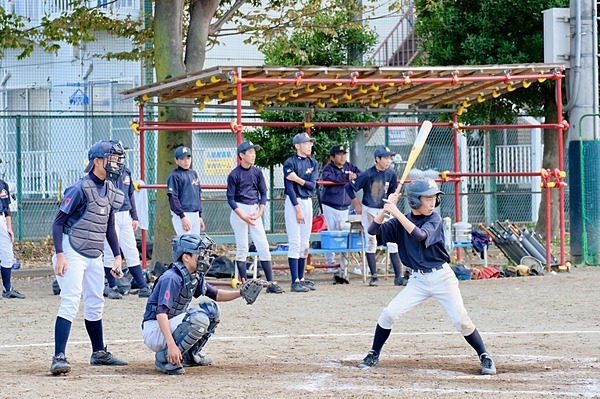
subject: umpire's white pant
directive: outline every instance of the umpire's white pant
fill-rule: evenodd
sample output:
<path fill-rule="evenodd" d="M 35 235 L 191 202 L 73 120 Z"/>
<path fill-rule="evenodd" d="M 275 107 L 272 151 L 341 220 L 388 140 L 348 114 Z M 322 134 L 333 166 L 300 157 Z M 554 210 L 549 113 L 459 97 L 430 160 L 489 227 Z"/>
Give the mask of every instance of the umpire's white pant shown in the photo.
<path fill-rule="evenodd" d="M 5 217 L 3 214 L 0 214 L 0 263 L 1 267 L 6 268 L 12 268 L 12 266 L 15 261 L 11 236 L 9 235 Z"/>
<path fill-rule="evenodd" d="M 376 236 L 368 234 L 368 229 L 370 225 L 378 214 L 383 210 L 378 208 L 373 208 L 363 205 L 362 208 L 361 223 L 363 227 L 365 239 L 366 246 L 365 251 L 367 253 L 376 253 L 377 243 Z M 398 253 L 398 247 L 396 243 L 388 242 L 390 243 L 386 243 L 389 253 Z"/>
<path fill-rule="evenodd" d="M 472 334 L 475 329 L 475 326 L 468 315 L 463 302 L 459 287 L 459 283 L 454 272 L 448 264 L 444 264 L 442 269 L 433 271 L 429 273 L 421 273 L 417 271 L 413 272 L 406 287 L 394 298 L 382 312 L 377 323 L 384 329 L 392 329 L 393 325 L 400 317 L 408 312 L 430 297 L 435 297 L 445 310 L 452 322 L 458 332 L 465 336 Z"/>
<path fill-rule="evenodd" d="M 297 200 L 302 210 L 304 216 L 305 222 L 304 224 L 299 224 L 296 217 L 296 211 L 290 199 L 286 195 L 285 206 L 285 223 L 288 236 L 288 242 L 289 246 L 288 253 L 288 257 L 293 259 L 306 258 L 309 247 L 310 238 L 312 227 L 312 218 L 313 210 L 311 198 L 304 199 L 298 198 Z"/>
<path fill-rule="evenodd" d="M 119 242 L 120 248 L 127 262 L 128 267 L 140 266 L 140 255 L 138 250 L 134 232 L 133 230 L 132 221 L 129 211 L 121 211 L 116 213 L 115 214 L 115 228 Z M 104 245 L 104 267 L 112 267 L 114 263 L 114 257 L 111 249 L 106 239 Z"/>
<path fill-rule="evenodd" d="M 95 321 L 102 319 L 104 303 L 103 291 L 104 287 L 104 269 L 102 260 L 102 256 L 95 258 L 87 258 L 79 254 L 71 247 L 68 235 L 63 234 L 63 250 L 67 263 L 67 269 L 63 276 L 55 276 L 61 289 L 61 301 L 58 316 L 72 322 L 76 318 L 82 296 L 84 303 L 84 320 Z M 56 263 L 56 254 L 52 258 L 54 266 Z"/>
<path fill-rule="evenodd" d="M 201 231 L 200 226 L 200 215 L 198 211 L 194 212 L 184 212 L 185 216 L 187 217 L 191 224 L 191 231 L 184 231 L 181 218 L 173 212 L 171 212 L 172 216 L 172 223 L 175 230 L 177 236 L 180 236 L 184 234 L 193 234 L 200 235 Z"/>
<path fill-rule="evenodd" d="M 323 204 L 322 207 L 323 214 L 326 222 L 328 231 L 345 230 L 349 229 L 349 226 L 347 225 L 348 217 L 349 209 L 339 210 L 329 206 Z M 336 253 L 328 253 L 325 255 L 327 264 L 335 264 Z M 340 259 L 340 264 L 343 270 L 344 266 L 344 258 L 342 255 Z"/>
<path fill-rule="evenodd" d="M 230 217 L 230 223 L 234 232 L 236 244 L 236 261 L 246 261 L 249 250 L 249 244 L 248 235 L 251 236 L 261 261 L 271 261 L 271 255 L 269 249 L 269 245 L 263 223 L 262 217 L 255 220 L 253 226 L 243 221 L 232 209 Z M 248 204 L 237 203 L 238 208 L 248 215 L 259 211 L 259 204 L 248 205 Z"/>

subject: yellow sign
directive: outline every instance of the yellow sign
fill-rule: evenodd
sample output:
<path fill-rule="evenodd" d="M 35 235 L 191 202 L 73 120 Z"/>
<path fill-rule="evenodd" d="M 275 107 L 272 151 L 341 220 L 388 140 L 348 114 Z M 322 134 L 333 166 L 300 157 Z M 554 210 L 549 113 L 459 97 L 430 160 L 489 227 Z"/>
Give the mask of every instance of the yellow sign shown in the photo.
<path fill-rule="evenodd" d="M 206 152 L 206 157 L 204 160 L 204 171 L 206 176 L 226 176 L 234 169 L 235 165 L 235 153 L 230 150 L 210 150 Z"/>

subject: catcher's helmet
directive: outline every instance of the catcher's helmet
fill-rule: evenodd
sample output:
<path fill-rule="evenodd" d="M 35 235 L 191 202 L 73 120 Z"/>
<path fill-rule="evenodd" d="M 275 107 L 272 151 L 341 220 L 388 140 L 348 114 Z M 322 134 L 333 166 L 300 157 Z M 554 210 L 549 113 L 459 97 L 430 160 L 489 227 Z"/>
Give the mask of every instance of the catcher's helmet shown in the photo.
<path fill-rule="evenodd" d="M 214 259 L 212 252 L 215 248 L 215 242 L 205 234 L 202 237 L 195 234 L 184 234 L 173 239 L 172 244 L 173 260 L 178 262 L 185 253 L 198 255 L 197 266 L 197 271 L 203 274 L 207 273 L 211 266 Z"/>
<path fill-rule="evenodd" d="M 89 173 L 92 169 L 93 165 L 93 160 L 97 158 L 106 158 L 110 161 L 106 162 L 105 169 L 107 174 L 107 178 L 116 181 L 122 173 L 124 169 L 124 160 L 125 154 L 124 149 L 120 142 L 112 140 L 111 141 L 101 140 L 92 145 L 88 152 L 88 158 L 89 162 L 84 171 L 85 173 Z"/>
<path fill-rule="evenodd" d="M 439 190 L 437 183 L 433 179 L 427 178 L 413 180 L 408 186 L 407 189 L 407 197 L 409 205 L 412 209 L 417 209 L 421 207 L 422 203 L 420 199 L 421 196 L 436 196 L 436 200 L 435 207 L 439 206 L 440 204 L 439 194 L 443 194 L 443 192 Z"/>

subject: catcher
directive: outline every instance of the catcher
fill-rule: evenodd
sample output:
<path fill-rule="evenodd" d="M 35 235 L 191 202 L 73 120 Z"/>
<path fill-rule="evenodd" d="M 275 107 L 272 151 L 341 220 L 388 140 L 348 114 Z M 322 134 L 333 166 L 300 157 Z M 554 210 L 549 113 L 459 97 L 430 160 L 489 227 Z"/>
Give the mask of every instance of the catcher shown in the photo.
<path fill-rule="evenodd" d="M 263 287 L 262 281 L 248 280 L 240 290 L 232 291 L 218 289 L 205 282 L 205 274 L 210 268 L 213 259 L 214 241 L 205 235 L 201 237 L 195 234 L 184 234 L 173 239 L 173 262 L 169 267 L 157 280 L 147 303 L 142 325 L 142 333 L 145 345 L 155 353 L 155 368 L 166 374 L 184 374 L 184 367 L 207 366 L 213 362 L 201 354 L 201 350 L 214 331 L 219 322 L 220 311 L 216 302 L 230 301 L 242 296 L 249 305 L 255 302 Z M 193 297 L 197 298 L 203 295 L 212 300 L 201 302 L 197 307 L 188 308 Z"/>

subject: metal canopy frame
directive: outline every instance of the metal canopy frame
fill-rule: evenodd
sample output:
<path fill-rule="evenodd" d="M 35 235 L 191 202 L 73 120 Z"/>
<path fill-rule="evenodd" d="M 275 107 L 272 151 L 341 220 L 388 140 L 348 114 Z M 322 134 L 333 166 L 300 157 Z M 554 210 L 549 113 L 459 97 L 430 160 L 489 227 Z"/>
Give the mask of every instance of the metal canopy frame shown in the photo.
<path fill-rule="evenodd" d="M 342 123 L 310 122 L 310 111 L 315 110 L 337 112 L 342 105 L 357 112 L 399 112 L 396 106 L 400 104 L 408 105 L 409 110 L 425 113 L 444 107 L 453 111 L 453 121 L 446 123 L 438 122 L 433 125 L 452 128 L 454 143 L 454 171 L 443 174 L 442 180 L 454 183 L 456 222 L 460 221 L 459 185 L 461 178 L 467 175 L 459 170 L 458 134 L 465 130 L 528 129 L 534 128 L 553 129 L 557 131 L 559 165 L 555 170 L 544 169 L 539 172 L 547 197 L 546 216 L 550 220 L 550 188 L 559 189 L 560 237 L 561 266 L 568 266 L 565 257 L 564 183 L 564 160 L 563 135 L 569 126 L 562 116 L 562 84 L 564 66 L 558 64 L 524 64 L 442 67 L 354 67 L 350 66 L 330 67 L 312 66 L 290 67 L 249 66 L 241 67 L 218 66 L 121 92 L 123 99 L 135 98 L 139 109 L 139 120 L 132 123 L 133 132 L 140 134 L 141 178 L 145 180 L 144 149 L 144 130 L 229 130 L 236 134 L 238 145 L 242 140 L 244 126 L 299 127 L 310 133 L 310 127 L 363 127 L 419 126 L 419 123 L 384 122 L 370 123 Z M 488 125 L 466 126 L 458 122 L 458 118 L 466 108 L 475 103 L 498 97 L 515 90 L 522 90 L 548 79 L 554 80 L 557 105 L 557 123 L 530 125 Z M 144 106 L 180 106 L 204 109 L 208 103 L 211 107 L 235 103 L 236 120 L 232 122 L 156 122 L 144 120 Z M 267 107 L 275 108 L 291 104 L 307 108 L 305 122 L 243 122 L 243 101 L 249 101 L 251 107 L 260 112 Z M 547 269 L 550 267 L 551 225 L 547 222 L 546 237 Z M 158 188 L 155 184 L 146 188 Z"/>

